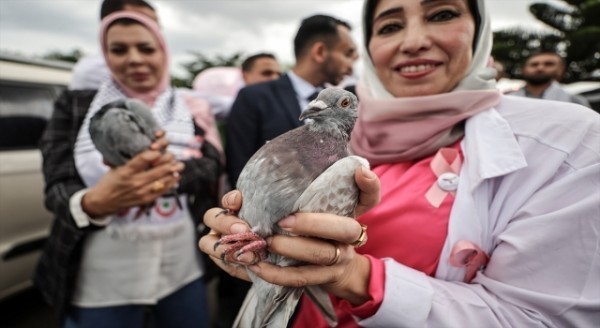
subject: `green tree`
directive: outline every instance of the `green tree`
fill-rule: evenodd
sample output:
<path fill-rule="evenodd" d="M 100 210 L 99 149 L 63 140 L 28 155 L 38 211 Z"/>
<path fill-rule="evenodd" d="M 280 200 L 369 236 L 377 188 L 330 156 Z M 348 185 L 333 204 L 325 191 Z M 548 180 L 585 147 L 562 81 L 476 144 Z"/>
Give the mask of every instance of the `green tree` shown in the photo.
<path fill-rule="evenodd" d="M 212 67 L 223 67 L 240 66 L 244 54 L 241 52 L 237 52 L 230 56 L 217 55 L 213 59 L 199 52 L 191 51 L 190 53 L 196 58 L 180 65 L 187 71 L 187 76 L 182 78 L 176 76 L 172 79 L 174 84 L 178 86 L 191 88 L 193 80 L 196 76 L 196 75 L 205 70 Z"/>
<path fill-rule="evenodd" d="M 508 77 L 521 78 L 520 68 L 527 57 L 533 52 L 541 50 L 550 50 L 558 53 L 565 57 L 567 68 L 562 81 L 566 83 L 582 80 L 600 80 L 600 18 L 600 0 L 563 0 L 567 6 L 560 6 L 544 3 L 534 3 L 529 8 L 532 14 L 539 20 L 554 30 L 546 32 L 532 32 L 521 29 L 511 29 L 494 32 L 494 45 L 492 53 L 495 59 L 502 62 L 505 66 Z"/>
<path fill-rule="evenodd" d="M 72 51 L 68 52 L 52 51 L 43 56 L 44 59 L 57 60 L 75 63 L 83 56 L 83 52 L 81 50 L 77 49 L 73 49 Z"/>

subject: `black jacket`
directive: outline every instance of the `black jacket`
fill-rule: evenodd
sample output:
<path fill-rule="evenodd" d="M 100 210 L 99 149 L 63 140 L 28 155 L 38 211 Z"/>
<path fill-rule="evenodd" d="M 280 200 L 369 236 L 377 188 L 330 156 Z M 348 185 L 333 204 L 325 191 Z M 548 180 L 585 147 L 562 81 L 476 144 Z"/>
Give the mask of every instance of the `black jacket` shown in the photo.
<path fill-rule="evenodd" d="M 227 120 L 227 144 L 226 148 L 227 172 L 232 187 L 234 188 L 243 167 L 253 154 L 268 141 L 286 132 L 303 124 L 299 119 L 301 111 L 294 88 L 288 76 L 284 75 L 277 80 L 250 85 L 240 90 L 233 104 Z"/>

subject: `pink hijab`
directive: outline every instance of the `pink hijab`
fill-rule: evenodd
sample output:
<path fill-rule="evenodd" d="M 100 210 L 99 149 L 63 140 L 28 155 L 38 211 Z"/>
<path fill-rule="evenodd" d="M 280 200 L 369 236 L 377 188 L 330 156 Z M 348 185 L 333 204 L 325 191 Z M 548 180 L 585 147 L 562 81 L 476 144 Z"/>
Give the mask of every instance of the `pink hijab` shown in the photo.
<path fill-rule="evenodd" d="M 490 23 L 484 0 L 471 0 L 477 8 L 473 15 L 480 18 L 476 39 L 476 47 L 472 61 L 465 76 L 454 90 L 448 93 L 427 96 L 396 98 L 387 91 L 377 76 L 372 62 L 367 51 L 362 52 L 368 55 L 363 56 L 364 70 L 357 87 L 359 101 L 358 118 L 350 140 L 352 152 L 368 159 L 371 165 L 415 160 L 434 153 L 440 148 L 453 144 L 464 135 L 461 122 L 480 112 L 491 108 L 500 102 L 500 92 L 495 89 L 495 71 L 486 66 L 491 53 L 492 37 Z M 364 15 L 367 15 L 366 5 L 369 1 L 365 1 Z M 363 24 L 367 24 L 367 19 L 363 16 Z M 363 31 L 371 30 L 363 26 Z"/>
<path fill-rule="evenodd" d="M 150 31 L 156 39 L 160 47 L 164 53 L 165 62 L 163 64 L 164 68 L 163 75 L 159 83 L 155 88 L 156 89 L 143 93 L 137 92 L 128 87 L 121 81 L 120 81 L 111 73 L 114 82 L 122 89 L 126 96 L 144 101 L 147 105 L 152 106 L 157 97 L 163 92 L 165 91 L 170 84 L 169 69 L 169 54 L 166 43 L 159 26 L 154 20 L 144 15 L 135 12 L 127 11 L 120 11 L 109 15 L 104 18 L 101 23 L 100 34 L 100 40 L 105 60 L 107 60 L 108 49 L 106 39 L 108 28 L 113 22 L 119 19 L 126 18 L 131 19 L 140 23 Z"/>

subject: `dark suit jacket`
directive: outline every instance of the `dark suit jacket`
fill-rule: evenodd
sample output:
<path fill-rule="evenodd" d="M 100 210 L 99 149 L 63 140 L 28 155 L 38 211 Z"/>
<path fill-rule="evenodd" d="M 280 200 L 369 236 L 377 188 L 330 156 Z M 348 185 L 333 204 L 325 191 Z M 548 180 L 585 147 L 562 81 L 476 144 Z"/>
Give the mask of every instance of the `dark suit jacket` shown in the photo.
<path fill-rule="evenodd" d="M 240 90 L 232 106 L 227 122 L 227 139 L 226 152 L 227 172 L 231 186 L 235 187 L 240 173 L 246 163 L 255 152 L 268 141 L 290 130 L 303 125 L 299 118 L 301 111 L 294 88 L 288 76 L 284 75 L 277 80 L 251 85 Z"/>

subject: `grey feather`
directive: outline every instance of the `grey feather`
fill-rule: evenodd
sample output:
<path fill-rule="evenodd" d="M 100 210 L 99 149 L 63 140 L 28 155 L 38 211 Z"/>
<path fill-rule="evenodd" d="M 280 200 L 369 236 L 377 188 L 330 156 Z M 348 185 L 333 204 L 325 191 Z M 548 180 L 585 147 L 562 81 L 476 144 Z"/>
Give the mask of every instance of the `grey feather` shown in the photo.
<path fill-rule="evenodd" d="M 237 215 L 249 223 L 255 233 L 264 238 L 276 233 L 285 233 L 275 224 L 281 219 L 297 211 L 332 213 L 345 216 L 353 216 L 358 196 L 358 190 L 354 181 L 355 169 L 361 165 L 368 166 L 368 161 L 356 156 L 348 157 L 348 141 L 356 119 L 357 99 L 353 94 L 339 88 L 329 88 L 322 91 L 318 96 L 301 115 L 300 119 L 311 118 L 313 122 L 290 131 L 272 140 L 259 149 L 248 162 L 240 174 L 237 187 L 243 194 L 244 204 Z M 235 327 L 285 327 L 293 313 L 304 288 L 294 288 L 278 286 L 267 283 L 249 272 L 254 284 L 236 320 Z M 316 287 L 311 288 L 311 293 L 315 298 L 331 324 L 335 324 L 335 314 L 326 293 Z M 267 261 L 282 266 L 288 266 L 301 264 L 296 261 L 273 254 L 268 254 Z"/>
<path fill-rule="evenodd" d="M 141 101 L 133 99 L 128 99 L 112 102 L 103 106 L 90 120 L 89 130 L 92 141 L 97 149 L 102 155 L 105 161 L 115 166 L 120 166 L 142 151 L 147 150 L 150 145 L 155 139 L 155 133 L 159 128 L 150 110 Z"/>

